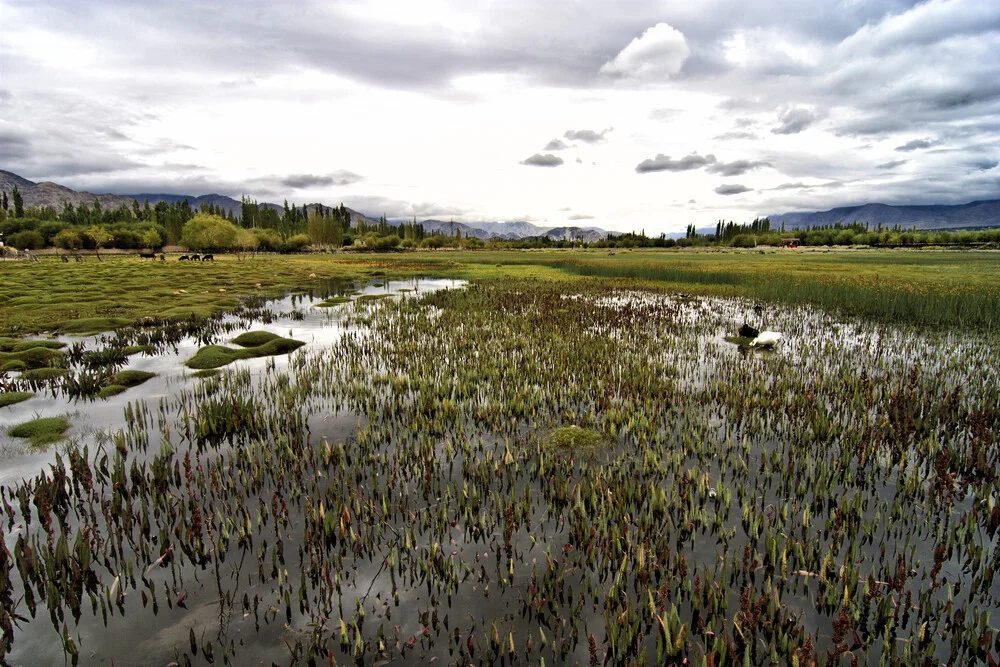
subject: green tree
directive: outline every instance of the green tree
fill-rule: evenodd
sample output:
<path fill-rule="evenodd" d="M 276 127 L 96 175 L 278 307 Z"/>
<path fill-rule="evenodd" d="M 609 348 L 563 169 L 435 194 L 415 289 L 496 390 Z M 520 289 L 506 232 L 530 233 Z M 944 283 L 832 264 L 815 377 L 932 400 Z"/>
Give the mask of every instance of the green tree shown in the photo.
<path fill-rule="evenodd" d="M 93 225 L 83 232 L 84 239 L 90 243 L 93 247 L 98 260 L 101 261 L 99 253 L 99 249 L 103 247 L 109 247 L 114 239 L 113 235 L 106 230 L 103 226 L 97 225 Z M 95 206 L 97 206 L 97 200 L 95 200 Z"/>
<path fill-rule="evenodd" d="M 23 218 L 24 216 L 23 198 L 19 190 L 15 184 L 12 190 L 11 196 L 14 209 L 14 218 Z"/>
<path fill-rule="evenodd" d="M 229 250 L 236 247 L 238 227 L 219 216 L 205 213 L 199 213 L 184 224 L 181 240 L 181 244 L 192 250 L 211 252 Z M 254 236 L 254 245 L 257 240 Z"/>
<path fill-rule="evenodd" d="M 74 251 L 80 249 L 84 243 L 80 235 L 76 230 L 66 228 L 59 232 L 51 239 L 54 246 L 67 250 Z"/>

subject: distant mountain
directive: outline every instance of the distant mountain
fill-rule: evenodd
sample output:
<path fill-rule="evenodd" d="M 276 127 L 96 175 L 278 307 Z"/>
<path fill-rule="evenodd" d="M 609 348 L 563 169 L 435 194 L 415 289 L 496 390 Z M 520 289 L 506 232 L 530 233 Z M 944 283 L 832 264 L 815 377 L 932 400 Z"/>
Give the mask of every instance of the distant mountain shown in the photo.
<path fill-rule="evenodd" d="M 601 240 L 607 237 L 607 232 L 595 227 L 584 228 L 576 227 L 540 227 L 524 221 L 508 222 L 475 222 L 463 223 L 428 219 L 420 222 L 427 233 L 434 234 L 454 235 L 456 230 L 461 231 L 463 237 L 473 237 L 485 240 L 493 239 L 512 240 L 547 237 L 553 240 L 584 241 L 589 242 Z"/>
<path fill-rule="evenodd" d="M 140 205 L 148 201 L 152 206 L 161 201 L 170 204 L 186 200 L 195 211 L 205 204 L 210 204 L 215 207 L 238 216 L 241 211 L 241 202 L 231 197 L 219 194 L 193 195 L 162 193 L 141 193 L 128 195 L 106 194 L 97 195 L 87 192 L 79 192 L 51 182 L 36 183 L 10 172 L 0 170 L 0 190 L 10 193 L 15 184 L 21 192 L 25 207 L 50 205 L 60 212 L 66 200 L 75 206 L 81 203 L 91 206 L 96 198 L 104 209 L 115 208 L 122 205 L 131 207 L 136 200 Z M 472 237 L 487 240 L 494 238 L 505 240 L 546 237 L 555 240 L 562 240 L 591 242 L 607 238 L 608 232 L 596 227 L 540 227 L 524 221 L 504 222 L 475 222 L 465 223 L 429 219 L 420 222 L 428 234 L 441 234 L 452 236 L 459 230 L 463 237 Z M 352 226 L 360 221 L 370 225 L 378 224 L 378 220 L 347 207 L 351 215 Z M 282 205 L 265 202 L 258 205 L 280 211 L 284 210 Z M 390 220 L 389 224 L 397 225 L 410 220 Z M 311 203 L 306 205 L 312 211 L 319 203 Z M 331 207 L 323 204 L 324 210 L 330 211 Z"/>
<path fill-rule="evenodd" d="M 108 194 L 97 195 L 87 192 L 78 192 L 52 182 L 46 182 L 36 183 L 12 173 L 0 170 L 0 190 L 7 192 L 9 198 L 12 189 L 16 185 L 21 195 L 25 207 L 38 206 L 51 206 L 60 212 L 66 200 L 75 207 L 82 202 L 91 207 L 95 199 L 99 201 L 103 209 L 116 208 L 121 205 L 132 206 L 132 199 L 127 196 Z"/>
<path fill-rule="evenodd" d="M 772 229 L 779 228 L 783 222 L 786 229 L 805 228 L 859 222 L 875 226 L 892 227 L 898 225 L 903 228 L 930 229 L 944 229 L 1000 226 L 1000 200 L 985 200 L 959 205 L 930 205 L 896 206 L 875 203 L 851 207 L 842 207 L 820 212 L 795 212 L 770 215 Z"/>

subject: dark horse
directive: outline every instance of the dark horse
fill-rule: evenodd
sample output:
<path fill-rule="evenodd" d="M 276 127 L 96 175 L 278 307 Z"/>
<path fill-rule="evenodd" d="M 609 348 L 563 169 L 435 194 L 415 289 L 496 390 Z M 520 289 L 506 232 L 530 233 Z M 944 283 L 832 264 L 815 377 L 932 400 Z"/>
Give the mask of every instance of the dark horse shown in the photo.
<path fill-rule="evenodd" d="M 183 261 L 188 260 L 190 259 L 188 255 L 183 255 L 178 258 L 178 261 Z"/>
<path fill-rule="evenodd" d="M 156 257 L 156 253 L 152 252 L 140 252 L 139 254 L 140 258 L 147 259 L 155 259 Z"/>
<path fill-rule="evenodd" d="M 212 254 L 206 254 L 202 256 L 201 260 L 202 262 L 207 261 L 214 261 L 214 255 Z"/>

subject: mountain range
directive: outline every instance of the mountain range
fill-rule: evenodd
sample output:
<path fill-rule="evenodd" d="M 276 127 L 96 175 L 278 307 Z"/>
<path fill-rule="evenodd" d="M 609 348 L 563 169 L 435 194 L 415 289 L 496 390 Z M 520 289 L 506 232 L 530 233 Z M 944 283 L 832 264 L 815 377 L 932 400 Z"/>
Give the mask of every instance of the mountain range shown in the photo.
<path fill-rule="evenodd" d="M 170 204 L 187 199 L 191 207 L 196 210 L 203 204 L 209 204 L 238 216 L 241 212 L 241 201 L 217 193 L 197 196 L 160 193 L 141 193 L 125 195 L 81 192 L 50 182 L 36 183 L 11 172 L 0 170 L 0 190 L 9 193 L 16 185 L 23 198 L 24 206 L 50 206 L 61 212 L 65 201 L 76 207 L 81 203 L 91 206 L 96 198 L 105 210 L 123 205 L 131 207 L 134 200 L 142 204 L 147 201 L 152 205 L 162 201 Z M 453 235 L 457 229 L 465 237 L 472 237 L 488 240 L 494 238 L 505 240 L 539 237 L 561 240 L 593 242 L 606 238 L 609 233 L 596 227 L 539 227 L 526 222 L 476 222 L 462 223 L 431 219 L 420 221 L 427 233 Z M 352 226 L 361 221 L 369 225 L 377 224 L 379 220 L 349 208 Z M 272 208 L 279 212 L 283 211 L 283 205 L 264 202 L 258 206 Z M 398 219 L 387 221 L 393 226 L 409 220 Z M 312 203 L 307 205 L 311 209 L 320 204 Z"/>
<path fill-rule="evenodd" d="M 780 228 L 783 223 L 786 229 L 798 229 L 858 222 L 867 223 L 871 226 L 893 227 L 897 225 L 905 229 L 955 229 L 1000 226 L 1000 200 L 982 200 L 959 205 L 905 205 L 897 206 L 874 203 L 848 207 L 841 207 L 819 212 L 794 212 L 770 215 L 771 229 Z"/>

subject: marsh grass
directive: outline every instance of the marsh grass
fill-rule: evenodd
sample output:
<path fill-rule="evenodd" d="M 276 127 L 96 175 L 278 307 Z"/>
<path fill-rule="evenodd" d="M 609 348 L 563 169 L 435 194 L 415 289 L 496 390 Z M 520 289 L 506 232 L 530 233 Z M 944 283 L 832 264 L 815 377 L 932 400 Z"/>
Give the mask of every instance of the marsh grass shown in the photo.
<path fill-rule="evenodd" d="M 58 349 L 45 346 L 34 346 L 11 352 L 0 352 L 0 368 L 11 370 L 44 368 L 59 363 L 64 357 L 63 353 Z"/>
<path fill-rule="evenodd" d="M 41 447 L 57 441 L 63 438 L 70 425 L 67 419 L 60 417 L 52 417 L 48 418 L 40 418 L 9 428 L 8 433 L 11 437 L 24 438 L 28 440 L 30 444 L 36 447 Z"/>
<path fill-rule="evenodd" d="M 252 331 L 241 334 L 232 340 L 233 343 L 242 347 L 257 347 L 274 340 L 280 339 L 281 337 L 272 333 L 264 331 Z"/>
<path fill-rule="evenodd" d="M 6 392 L 0 393 L 0 408 L 15 404 L 31 398 L 34 394 L 30 392 L 16 391 L 11 392 Z"/>

